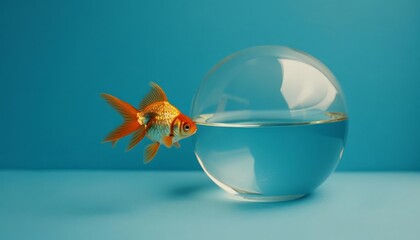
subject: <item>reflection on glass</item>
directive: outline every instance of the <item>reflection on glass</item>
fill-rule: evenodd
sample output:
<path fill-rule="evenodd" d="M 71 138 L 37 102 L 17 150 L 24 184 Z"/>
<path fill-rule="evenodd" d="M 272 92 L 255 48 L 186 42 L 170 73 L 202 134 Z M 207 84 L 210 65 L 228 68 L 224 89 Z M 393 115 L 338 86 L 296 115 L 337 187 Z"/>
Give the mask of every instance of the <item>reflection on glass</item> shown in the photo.
<path fill-rule="evenodd" d="M 324 111 L 326 111 L 334 101 L 337 94 L 337 91 L 334 86 L 324 74 L 314 67 L 305 63 L 288 59 L 280 59 L 278 60 L 282 67 L 283 71 L 283 79 L 280 91 L 288 105 L 290 110 L 305 110 L 314 109 Z"/>

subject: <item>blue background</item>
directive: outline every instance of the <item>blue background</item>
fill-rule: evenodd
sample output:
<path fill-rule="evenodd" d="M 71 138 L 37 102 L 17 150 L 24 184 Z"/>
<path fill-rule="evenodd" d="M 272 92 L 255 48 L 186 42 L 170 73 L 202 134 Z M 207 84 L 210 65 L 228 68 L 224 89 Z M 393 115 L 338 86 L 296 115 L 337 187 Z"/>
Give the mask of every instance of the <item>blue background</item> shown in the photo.
<path fill-rule="evenodd" d="M 348 144 L 339 170 L 420 170 L 420 112 L 420 80 L 420 1 L 410 0 L 386 1 L 372 0 L 336 1 L 332 0 L 316 1 L 130 1 L 79 0 L 47 1 L 1 0 L 0 5 L 0 134 L 0 167 L 34 169 L 59 168 L 114 169 L 199 169 L 190 140 L 183 140 L 181 149 L 161 149 L 152 164 L 143 165 L 142 158 L 144 144 L 125 154 L 126 141 L 121 141 L 114 149 L 108 144 L 99 144 L 104 136 L 121 122 L 120 117 L 98 96 L 102 92 L 108 92 L 136 105 L 149 89 L 148 81 L 156 81 L 163 87 L 172 103 L 188 114 L 192 98 L 201 80 L 209 69 L 226 55 L 247 47 L 270 44 L 284 45 L 303 50 L 318 58 L 328 66 L 339 80 L 346 94 L 350 118 Z"/>

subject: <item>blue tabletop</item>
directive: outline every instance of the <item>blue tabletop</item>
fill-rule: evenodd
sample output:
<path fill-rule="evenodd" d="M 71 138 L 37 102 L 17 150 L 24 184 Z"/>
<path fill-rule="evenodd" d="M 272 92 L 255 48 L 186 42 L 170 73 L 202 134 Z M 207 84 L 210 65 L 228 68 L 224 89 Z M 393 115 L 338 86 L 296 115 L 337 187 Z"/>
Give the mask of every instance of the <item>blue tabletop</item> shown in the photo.
<path fill-rule="evenodd" d="M 255 203 L 238 201 L 230 197 L 212 183 L 203 173 L 198 171 L 185 172 L 83 171 L 0 171 L 0 239 L 194 239 L 417 239 L 420 234 L 420 173 L 390 173 L 342 172 L 333 174 L 325 183 L 312 194 L 302 199 L 290 202 L 276 203 Z"/>

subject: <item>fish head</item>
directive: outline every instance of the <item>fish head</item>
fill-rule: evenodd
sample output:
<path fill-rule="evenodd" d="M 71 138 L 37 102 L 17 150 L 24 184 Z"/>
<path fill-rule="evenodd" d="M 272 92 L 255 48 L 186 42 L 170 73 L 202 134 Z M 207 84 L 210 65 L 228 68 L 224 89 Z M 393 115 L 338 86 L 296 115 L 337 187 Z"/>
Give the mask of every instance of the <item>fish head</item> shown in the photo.
<path fill-rule="evenodd" d="M 195 123 L 187 116 L 183 114 L 180 114 L 177 118 L 179 124 L 177 128 L 178 130 L 178 135 L 180 138 L 184 138 L 188 137 L 192 135 L 197 131 L 197 127 Z"/>

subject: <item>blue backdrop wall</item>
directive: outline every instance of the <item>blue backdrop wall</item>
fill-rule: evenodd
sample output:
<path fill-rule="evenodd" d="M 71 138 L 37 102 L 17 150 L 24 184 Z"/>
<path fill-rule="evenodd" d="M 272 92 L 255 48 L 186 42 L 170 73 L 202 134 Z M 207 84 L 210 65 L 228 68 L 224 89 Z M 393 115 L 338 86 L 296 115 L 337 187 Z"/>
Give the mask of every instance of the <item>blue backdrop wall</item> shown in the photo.
<path fill-rule="evenodd" d="M 192 98 L 202 78 L 213 65 L 230 53 L 250 46 L 272 44 L 291 46 L 308 52 L 322 61 L 334 72 L 347 96 L 350 120 L 348 144 L 339 170 L 420 170 L 420 95 L 420 1 L 411 0 L 297 1 L 236 1 L 206 0 L 202 1 L 68 0 L 59 1 L 51 0 L 30 1 L 24 0 L 1 0 L 0 5 L 0 130 L 0 168 L 37 168 L 162 169 L 198 169 L 190 140 L 185 140 L 181 149 L 161 149 L 153 164 L 142 165 L 143 143 L 131 152 L 125 153 L 126 140 L 113 148 L 108 144 L 99 144 L 104 136 L 121 122 L 120 117 L 98 96 L 102 92 L 108 92 L 136 105 L 149 89 L 148 81 L 159 82 L 173 103 L 183 111 L 189 113 Z"/>

